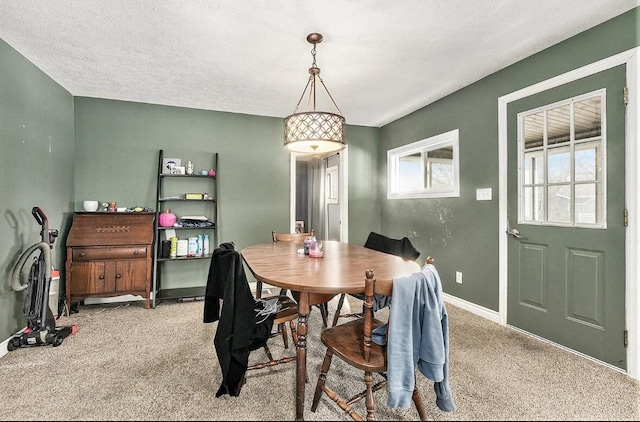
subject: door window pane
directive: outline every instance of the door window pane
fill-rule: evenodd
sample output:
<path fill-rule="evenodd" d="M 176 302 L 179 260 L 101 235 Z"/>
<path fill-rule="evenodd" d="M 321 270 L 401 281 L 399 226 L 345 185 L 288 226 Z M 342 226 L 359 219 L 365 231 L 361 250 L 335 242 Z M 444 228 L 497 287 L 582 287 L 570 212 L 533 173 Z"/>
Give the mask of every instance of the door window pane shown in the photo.
<path fill-rule="evenodd" d="M 575 140 L 588 139 L 601 136 L 602 123 L 602 99 L 600 96 L 596 96 L 577 101 L 574 106 L 575 134 Z"/>
<path fill-rule="evenodd" d="M 539 184 L 544 183 L 544 157 L 541 152 L 537 154 L 534 153 L 525 155 L 524 172 L 524 184 Z"/>
<path fill-rule="evenodd" d="M 547 118 L 547 124 L 546 128 L 547 136 L 547 145 L 554 145 L 568 142 L 570 139 L 570 104 L 565 104 L 551 109 L 546 112 Z"/>
<path fill-rule="evenodd" d="M 553 222 L 558 222 L 567 223 L 571 222 L 571 189 L 569 185 L 556 185 L 548 187 L 548 221 Z"/>
<path fill-rule="evenodd" d="M 587 223 L 591 224 L 596 223 L 597 195 L 597 186 L 594 182 L 590 184 L 584 184 L 576 185 L 576 193 L 575 220 L 579 223 Z"/>
<path fill-rule="evenodd" d="M 528 223 L 606 228 L 604 205 L 606 201 L 606 156 L 606 139 L 602 130 L 602 123 L 605 119 L 606 90 L 601 90 L 518 114 L 519 176 L 519 223 Z"/>
<path fill-rule="evenodd" d="M 524 209 L 525 214 L 524 218 L 528 221 L 543 221 L 544 215 L 544 191 L 543 187 L 528 187 L 524 189 L 524 199 L 523 203 L 525 204 Z"/>
<path fill-rule="evenodd" d="M 569 182 L 571 179 L 571 155 L 568 147 L 564 147 L 562 148 L 553 148 L 548 150 L 548 183 L 556 183 Z"/>
<path fill-rule="evenodd" d="M 576 147 L 575 158 L 575 181 L 594 181 L 599 179 L 600 175 L 599 175 L 601 164 L 601 158 L 599 148 L 599 144 L 594 144 L 591 143 L 587 144 L 583 144 Z"/>

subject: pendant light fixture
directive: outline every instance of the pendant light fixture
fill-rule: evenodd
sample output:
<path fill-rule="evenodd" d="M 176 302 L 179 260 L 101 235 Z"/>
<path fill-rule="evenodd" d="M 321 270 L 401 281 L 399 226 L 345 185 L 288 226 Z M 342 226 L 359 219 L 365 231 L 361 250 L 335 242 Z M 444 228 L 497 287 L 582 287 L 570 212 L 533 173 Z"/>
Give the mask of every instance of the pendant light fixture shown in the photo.
<path fill-rule="evenodd" d="M 313 62 L 309 72 L 310 76 L 303 92 L 292 114 L 284 119 L 285 132 L 284 145 L 288 150 L 303 154 L 320 155 L 341 150 L 345 147 L 345 119 L 341 114 L 340 110 L 333 99 L 320 75 L 320 69 L 316 64 L 316 45 L 324 39 L 320 33 L 312 33 L 307 36 L 307 41 L 313 45 L 312 52 Z M 319 82 L 337 110 L 339 114 L 316 110 L 316 87 Z M 308 111 L 298 112 L 299 106 L 308 90 Z"/>

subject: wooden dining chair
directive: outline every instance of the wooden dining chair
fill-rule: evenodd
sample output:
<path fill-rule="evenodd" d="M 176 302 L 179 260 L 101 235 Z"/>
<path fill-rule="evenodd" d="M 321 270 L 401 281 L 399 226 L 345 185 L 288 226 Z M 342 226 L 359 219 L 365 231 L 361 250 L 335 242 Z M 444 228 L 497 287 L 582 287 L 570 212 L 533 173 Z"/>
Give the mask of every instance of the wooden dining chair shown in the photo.
<path fill-rule="evenodd" d="M 374 318 L 373 312 L 374 294 L 391 296 L 393 291 L 393 280 L 375 280 L 373 270 L 366 270 L 365 277 L 364 314 L 361 318 L 328 328 L 321 333 L 321 341 L 327 348 L 318 380 L 311 408 L 312 412 L 316 411 L 323 392 L 354 420 L 375 420 L 375 410 L 374 393 L 386 387 L 387 383 L 387 358 L 386 347 L 375 344 L 372 340 L 372 331 L 384 323 Z M 334 354 L 349 365 L 364 371 L 364 378 L 365 390 L 349 398 L 342 397 L 333 389 L 327 386 L 328 374 Z M 421 420 L 427 420 L 427 414 L 420 394 L 416 386 L 413 391 L 412 399 Z M 361 401 L 365 399 L 366 417 L 356 410 L 353 405 Z M 373 374 L 377 374 L 382 379 L 373 385 Z M 336 385 L 344 384 L 344 380 L 336 380 Z"/>
<path fill-rule="evenodd" d="M 214 339 L 214 344 L 223 375 L 223 381 L 215 397 L 226 394 L 238 396 L 245 381 L 245 371 L 296 361 L 295 353 L 275 360 L 268 345 L 268 340 L 273 337 L 282 335 L 285 350 L 289 348 L 288 336 L 285 328 L 288 323 L 294 343 L 298 342 L 296 325 L 298 314 L 297 302 L 287 296 L 273 296 L 257 299 L 252 295 L 245 272 L 240 252 L 236 250 L 233 241 L 222 244 L 213 251 L 205 292 L 203 321 L 207 323 L 218 322 Z M 268 359 L 248 366 L 250 352 L 263 348 Z M 278 327 L 278 331 L 273 331 L 273 325 Z"/>
<path fill-rule="evenodd" d="M 275 242 L 279 241 L 298 242 L 302 247 L 305 237 L 310 236 L 315 236 L 315 231 L 313 228 L 310 232 L 304 233 L 278 233 L 272 230 L 272 241 Z"/>
<path fill-rule="evenodd" d="M 406 236 L 401 239 L 396 239 L 385 236 L 372 231 L 369 235 L 364 245 L 367 248 L 401 257 L 406 260 L 415 260 L 419 257 L 420 252 L 414 248 L 410 240 Z M 336 326 L 340 318 L 347 318 L 360 317 L 363 311 L 342 314 L 342 308 L 347 295 L 343 292 L 340 296 L 333 319 L 332 326 Z M 352 298 L 362 301 L 365 297 L 361 294 L 349 294 Z"/>
<path fill-rule="evenodd" d="M 305 236 L 315 236 L 315 230 L 312 229 L 309 233 L 278 233 L 274 231 L 271 232 L 273 242 L 277 242 L 281 241 L 286 242 L 295 242 L 303 249 Z M 320 310 L 321 316 L 323 320 L 323 324 L 325 328 L 328 326 L 328 304 L 327 302 L 319 304 L 313 306 L 316 307 Z M 257 292 L 262 290 L 262 284 L 259 280 L 255 291 Z M 286 289 L 281 289 L 280 295 L 285 295 L 287 291 Z M 295 292 L 291 292 L 296 300 L 297 300 Z"/>
<path fill-rule="evenodd" d="M 298 316 L 298 310 L 296 302 L 287 296 L 278 296 L 278 303 L 282 309 L 276 313 L 273 323 L 274 326 L 278 327 L 278 330 L 272 332 L 269 337 L 272 338 L 280 335 L 282 336 L 285 349 L 289 349 L 288 334 L 287 336 L 286 325 L 288 325 L 291 332 L 294 350 L 298 340 L 297 335 L 296 323 Z M 266 361 L 255 363 L 247 367 L 247 370 L 255 370 L 290 362 L 297 360 L 295 354 L 277 359 L 274 359 L 273 355 L 266 341 L 263 345 L 263 349 L 267 357 Z M 263 300 L 271 299 L 268 297 Z"/>

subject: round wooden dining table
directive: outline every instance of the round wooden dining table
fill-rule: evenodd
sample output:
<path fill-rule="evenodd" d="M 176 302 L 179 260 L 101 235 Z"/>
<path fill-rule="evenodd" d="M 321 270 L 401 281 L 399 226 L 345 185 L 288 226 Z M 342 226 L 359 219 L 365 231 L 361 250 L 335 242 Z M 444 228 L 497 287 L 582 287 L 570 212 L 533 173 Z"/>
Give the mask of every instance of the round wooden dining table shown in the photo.
<path fill-rule="evenodd" d="M 339 293 L 364 293 L 366 270 L 373 270 L 376 279 L 391 279 L 407 276 L 421 270 L 415 261 L 406 261 L 397 256 L 381 252 L 358 245 L 333 241 L 323 241 L 324 256 L 320 258 L 311 257 L 298 252 L 304 246 L 295 242 L 275 242 L 255 245 L 244 248 L 241 252 L 244 261 L 251 272 L 258 280 L 270 285 L 298 292 L 298 309 L 299 315 L 297 323 L 298 342 L 296 348 L 297 363 L 296 372 L 296 420 L 304 420 L 304 405 L 307 351 L 306 339 L 307 333 L 307 319 L 312 305 L 326 302 Z"/>

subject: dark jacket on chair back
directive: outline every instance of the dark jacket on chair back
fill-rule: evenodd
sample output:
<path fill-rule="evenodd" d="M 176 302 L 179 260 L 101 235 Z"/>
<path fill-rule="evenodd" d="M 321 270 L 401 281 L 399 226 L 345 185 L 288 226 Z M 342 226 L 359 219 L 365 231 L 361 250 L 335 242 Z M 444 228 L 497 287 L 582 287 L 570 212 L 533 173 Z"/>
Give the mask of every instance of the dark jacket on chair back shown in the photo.
<path fill-rule="evenodd" d="M 267 318 L 261 318 L 260 322 L 256 323 L 257 312 L 262 308 L 263 304 L 254 298 L 249 287 L 243 265 L 242 258 L 232 242 L 222 244 L 214 250 L 209 270 L 204 303 L 204 315 L 203 322 L 208 323 L 219 321 L 214 339 L 214 344 L 223 376 L 223 381 L 215 397 L 225 395 L 238 396 L 245 381 L 244 376 L 248 366 L 248 359 L 250 351 L 262 347 L 269 337 L 273 324 L 274 314 Z M 219 305 L 222 298 L 222 309 Z"/>
<path fill-rule="evenodd" d="M 420 254 L 413 246 L 411 242 L 406 236 L 401 239 L 394 239 L 371 231 L 370 234 L 364 246 L 371 249 L 401 257 L 406 260 L 416 260 Z"/>

